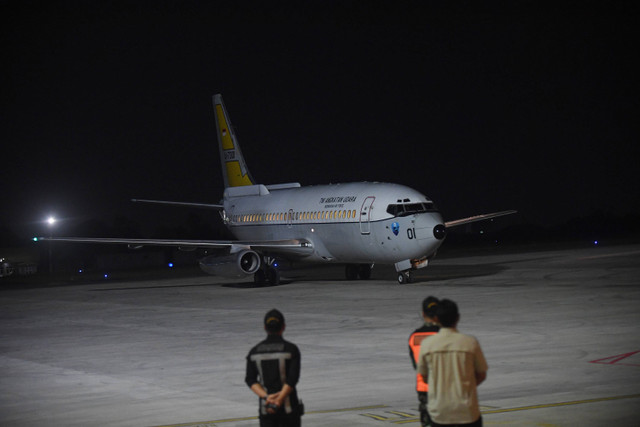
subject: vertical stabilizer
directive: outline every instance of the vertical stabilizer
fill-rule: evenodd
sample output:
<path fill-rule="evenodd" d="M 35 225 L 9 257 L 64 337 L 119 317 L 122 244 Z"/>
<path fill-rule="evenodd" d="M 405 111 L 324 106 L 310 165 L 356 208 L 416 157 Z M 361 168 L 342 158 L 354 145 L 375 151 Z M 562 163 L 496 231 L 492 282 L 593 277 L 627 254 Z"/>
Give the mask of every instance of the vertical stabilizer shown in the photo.
<path fill-rule="evenodd" d="M 213 96 L 213 101 L 221 162 L 225 188 L 252 185 L 256 184 L 248 170 L 234 131 L 232 126 L 226 109 L 223 102 L 221 94 L 217 94 Z"/>

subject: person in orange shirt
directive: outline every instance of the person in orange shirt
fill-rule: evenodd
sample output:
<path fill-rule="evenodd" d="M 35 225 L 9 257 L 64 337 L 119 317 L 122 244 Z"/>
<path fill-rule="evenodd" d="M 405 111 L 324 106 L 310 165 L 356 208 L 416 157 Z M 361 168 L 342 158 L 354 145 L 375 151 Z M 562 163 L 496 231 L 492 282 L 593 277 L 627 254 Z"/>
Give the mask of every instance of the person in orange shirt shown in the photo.
<path fill-rule="evenodd" d="M 430 336 L 434 335 L 440 330 L 435 313 L 439 300 L 433 296 L 429 296 L 423 300 L 422 307 L 422 316 L 424 320 L 424 324 L 413 332 L 409 337 L 409 353 L 414 370 L 416 369 L 422 341 Z M 427 410 L 428 396 L 428 385 L 423 379 L 422 375 L 416 374 L 416 389 L 418 397 L 421 425 L 424 427 L 431 426 L 431 421 Z"/>

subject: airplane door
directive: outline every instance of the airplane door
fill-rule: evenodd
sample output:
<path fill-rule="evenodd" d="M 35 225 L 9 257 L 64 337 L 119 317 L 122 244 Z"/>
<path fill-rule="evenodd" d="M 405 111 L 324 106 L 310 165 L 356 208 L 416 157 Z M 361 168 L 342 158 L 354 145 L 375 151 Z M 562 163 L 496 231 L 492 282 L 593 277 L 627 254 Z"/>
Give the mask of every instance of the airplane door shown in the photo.
<path fill-rule="evenodd" d="M 374 201 L 376 197 L 370 196 L 364 200 L 360 212 L 360 226 L 361 234 L 366 235 L 370 234 L 371 230 L 370 229 L 371 208 Z"/>
<path fill-rule="evenodd" d="M 287 215 L 287 219 L 286 223 L 288 228 L 291 228 L 292 226 L 293 219 L 294 215 L 294 213 L 293 209 L 290 209 Z"/>

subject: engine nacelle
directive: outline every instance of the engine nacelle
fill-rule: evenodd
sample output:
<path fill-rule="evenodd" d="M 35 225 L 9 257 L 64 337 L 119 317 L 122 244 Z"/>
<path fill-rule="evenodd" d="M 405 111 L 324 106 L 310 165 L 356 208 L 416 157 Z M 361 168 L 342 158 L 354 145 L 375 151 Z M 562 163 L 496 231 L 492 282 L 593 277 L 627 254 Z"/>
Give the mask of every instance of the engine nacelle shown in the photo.
<path fill-rule="evenodd" d="M 231 278 L 239 278 L 254 274 L 258 271 L 261 265 L 261 258 L 259 254 L 251 250 L 245 250 L 226 256 L 217 256 L 213 255 L 203 258 L 199 261 L 201 269 L 205 272 L 212 275 L 221 276 Z"/>

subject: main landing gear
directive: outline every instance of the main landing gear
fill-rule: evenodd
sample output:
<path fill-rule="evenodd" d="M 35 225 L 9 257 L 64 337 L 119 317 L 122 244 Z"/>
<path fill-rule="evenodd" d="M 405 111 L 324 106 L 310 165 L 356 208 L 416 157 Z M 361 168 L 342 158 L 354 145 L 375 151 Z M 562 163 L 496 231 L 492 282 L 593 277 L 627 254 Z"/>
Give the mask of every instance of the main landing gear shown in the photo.
<path fill-rule="evenodd" d="M 398 277 L 397 279 L 399 284 L 406 284 L 411 283 L 412 280 L 410 271 L 403 271 L 405 272 L 400 272 L 398 273 Z"/>
<path fill-rule="evenodd" d="M 345 276 L 347 280 L 355 280 L 359 279 L 364 280 L 368 280 L 370 279 L 373 266 L 372 264 L 348 264 L 345 268 Z"/>
<path fill-rule="evenodd" d="M 260 268 L 254 275 L 254 283 L 261 286 L 269 285 L 271 286 L 275 286 L 280 284 L 280 272 L 277 268 L 277 263 L 274 259 L 269 257 L 265 257 L 263 262 Z"/>

